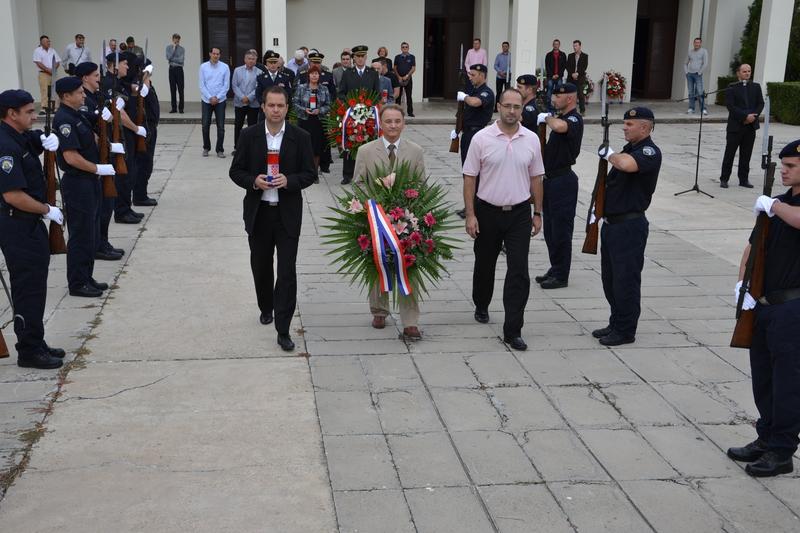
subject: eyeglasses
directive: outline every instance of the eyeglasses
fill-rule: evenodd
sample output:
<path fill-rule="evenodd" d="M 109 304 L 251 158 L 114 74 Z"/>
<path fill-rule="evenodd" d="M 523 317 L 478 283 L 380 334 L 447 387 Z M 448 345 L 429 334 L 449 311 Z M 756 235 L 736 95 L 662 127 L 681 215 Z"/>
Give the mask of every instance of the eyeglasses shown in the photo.
<path fill-rule="evenodd" d="M 497 104 L 501 107 L 507 110 L 519 111 L 521 110 L 523 106 L 522 105 L 506 104 Z"/>

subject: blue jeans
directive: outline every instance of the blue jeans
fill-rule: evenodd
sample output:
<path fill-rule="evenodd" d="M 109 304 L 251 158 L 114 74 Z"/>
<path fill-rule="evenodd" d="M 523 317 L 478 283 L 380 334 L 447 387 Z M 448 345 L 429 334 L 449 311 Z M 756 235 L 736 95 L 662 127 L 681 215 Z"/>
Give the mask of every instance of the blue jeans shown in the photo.
<path fill-rule="evenodd" d="M 687 73 L 686 75 L 689 95 L 688 96 L 689 107 L 693 112 L 695 109 L 695 101 L 699 99 L 701 110 L 706 109 L 703 93 L 704 90 L 702 74 L 696 73 Z"/>
<path fill-rule="evenodd" d="M 218 153 L 224 152 L 224 130 L 225 122 L 226 100 L 213 105 L 205 102 L 201 102 L 202 108 L 202 124 L 203 150 L 211 150 L 210 133 L 211 114 L 214 112 L 217 132 L 216 145 L 215 151 Z"/>
<path fill-rule="evenodd" d="M 562 83 L 562 79 L 554 80 L 552 78 L 547 80 L 546 89 L 547 111 L 550 112 L 556 111 L 552 103 L 552 95 L 555 88 L 558 84 Z"/>

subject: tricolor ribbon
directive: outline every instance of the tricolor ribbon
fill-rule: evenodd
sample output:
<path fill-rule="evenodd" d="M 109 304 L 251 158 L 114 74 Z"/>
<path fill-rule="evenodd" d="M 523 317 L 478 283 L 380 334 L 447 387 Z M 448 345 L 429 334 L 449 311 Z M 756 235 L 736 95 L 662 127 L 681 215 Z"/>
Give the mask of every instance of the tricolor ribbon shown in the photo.
<path fill-rule="evenodd" d="M 393 226 L 381 205 L 370 198 L 367 202 L 367 215 L 373 246 L 373 258 L 378 274 L 381 292 L 391 292 L 393 288 L 391 269 L 388 259 L 387 250 L 391 250 L 395 256 L 395 273 L 401 295 L 409 296 L 412 291 L 401 245 Z"/>
<path fill-rule="evenodd" d="M 347 136 L 347 123 L 351 116 L 351 113 L 353 109 L 352 107 L 348 107 L 342 122 L 342 127 L 341 144 L 342 150 L 347 150 L 346 142 Z M 373 106 L 370 111 L 373 115 L 376 123 L 375 130 L 378 134 L 376 137 L 380 136 L 381 129 L 380 124 L 379 112 L 377 107 Z"/>

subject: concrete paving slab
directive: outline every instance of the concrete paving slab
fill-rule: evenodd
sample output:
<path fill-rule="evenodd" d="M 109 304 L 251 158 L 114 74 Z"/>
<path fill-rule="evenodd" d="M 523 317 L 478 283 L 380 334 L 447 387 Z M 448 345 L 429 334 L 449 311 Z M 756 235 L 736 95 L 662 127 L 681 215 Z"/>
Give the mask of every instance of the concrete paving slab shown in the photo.
<path fill-rule="evenodd" d="M 456 390 L 435 390 L 431 392 L 435 403 L 449 431 L 499 430 L 502 422 L 486 393 L 480 390 L 460 389 Z"/>
<path fill-rule="evenodd" d="M 714 509 L 709 506 L 688 483 L 678 481 L 645 480 L 641 481 L 623 481 L 621 485 L 637 507 L 659 533 L 681 533 L 689 531 L 732 531 L 732 525 L 716 513 Z"/>
<path fill-rule="evenodd" d="M 512 435 L 498 431 L 473 431 L 471 432 L 453 432 L 452 437 L 472 479 L 477 485 L 488 485 L 538 482 L 540 478 Z"/>
<path fill-rule="evenodd" d="M 676 477 L 676 472 L 669 464 L 665 462 L 641 436 L 630 430 L 582 429 L 578 431 L 586 445 L 615 479 L 620 480 L 661 479 Z"/>
<path fill-rule="evenodd" d="M 553 497 L 543 485 L 495 485 L 480 488 L 480 491 L 499 530 L 505 533 L 564 533 L 574 531 L 564 513 L 558 506 Z"/>
<path fill-rule="evenodd" d="M 642 517 L 619 488 L 611 484 L 599 483 L 554 483 L 550 485 L 557 500 L 565 511 L 573 525 L 581 532 L 635 531 L 648 531 L 652 530 Z"/>
<path fill-rule="evenodd" d="M 429 533 L 448 533 L 454 531 L 469 533 L 481 533 L 493 530 L 490 522 L 476 495 L 468 488 L 454 488 L 418 489 L 406 490 L 406 495 L 412 514 L 417 531 Z"/>
<path fill-rule="evenodd" d="M 467 486 L 469 482 L 461 463 L 453 448 L 450 440 L 446 434 L 441 432 L 401 435 L 388 435 L 388 441 L 401 483 L 404 489 L 430 487 L 459 486 Z"/>
<path fill-rule="evenodd" d="M 374 491 L 334 491 L 334 498 L 336 505 L 340 533 L 359 533 L 364 532 L 387 533 L 410 533 L 416 531 L 402 491 L 396 490 L 378 490 Z"/>
<path fill-rule="evenodd" d="M 353 490 L 395 489 L 400 486 L 385 439 L 382 435 L 351 435 L 346 436 L 325 436 L 324 441 L 332 487 L 334 491 Z"/>
<path fill-rule="evenodd" d="M 759 531 L 768 528 L 783 531 L 796 531 L 800 523 L 800 517 L 775 498 L 757 481 L 747 476 L 739 478 L 709 479 L 696 480 L 696 484 L 700 492 L 721 515 L 741 531 Z M 747 493 L 747 498 L 740 498 L 743 493 Z"/>
<path fill-rule="evenodd" d="M 629 425 L 620 415 L 618 411 L 608 402 L 600 391 L 591 386 L 564 386 L 562 387 L 548 387 L 545 392 L 550 395 L 563 416 L 572 424 L 577 427 L 592 428 L 623 428 Z"/>
<path fill-rule="evenodd" d="M 375 393 L 377 408 L 383 432 L 387 434 L 402 434 L 435 431 L 442 431 L 442 425 L 427 392 L 423 389 L 418 389 L 388 391 Z"/>

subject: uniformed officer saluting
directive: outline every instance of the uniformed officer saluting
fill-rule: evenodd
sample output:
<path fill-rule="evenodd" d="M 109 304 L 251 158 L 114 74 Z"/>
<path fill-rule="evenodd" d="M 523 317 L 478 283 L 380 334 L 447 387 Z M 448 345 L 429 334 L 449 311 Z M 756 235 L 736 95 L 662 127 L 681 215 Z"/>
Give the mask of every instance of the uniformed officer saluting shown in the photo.
<path fill-rule="evenodd" d="M 486 83 L 486 79 L 488 70 L 485 64 L 476 64 L 471 66 L 468 74 L 470 85 L 467 89 L 468 93 L 460 90 L 457 94 L 457 101 L 466 103 L 463 116 L 463 129 L 460 143 L 462 167 L 466 158 L 472 138 L 479 131 L 488 125 L 491 120 L 495 104 L 495 95 Z M 462 218 L 466 218 L 465 209 L 456 212 Z M 455 130 L 451 134 L 451 138 L 455 138 Z"/>
<path fill-rule="evenodd" d="M 4 256 L 9 275 L 15 315 L 14 327 L 17 339 L 18 366 L 48 369 L 61 367 L 64 350 L 48 347 L 44 339 L 43 317 L 45 308 L 50 254 L 47 229 L 42 221 L 42 217 L 58 224 L 63 224 L 63 216 L 59 208 L 45 204 L 46 187 L 43 169 L 39 156 L 44 149 L 55 151 L 58 147 L 58 139 L 53 133 L 46 137 L 39 131 L 29 131 L 36 116 L 33 97 L 27 92 L 20 90 L 7 90 L 0 94 L 0 248 Z"/>
<path fill-rule="evenodd" d="M 535 98 L 537 87 L 537 80 L 535 76 L 530 74 L 526 74 L 516 78 L 517 88 L 523 96 L 523 106 L 521 124 L 530 130 L 535 132 L 537 129 L 537 120 L 539 112 L 535 102 Z"/>
<path fill-rule="evenodd" d="M 583 121 L 581 115 L 576 111 L 577 101 L 577 87 L 570 82 L 554 87 L 552 98 L 552 104 L 560 116 L 555 118 L 548 113 L 541 113 L 537 118 L 537 124 L 546 123 L 551 132 L 544 151 L 544 162 L 545 168 L 543 208 L 544 222 L 543 230 L 551 266 L 545 275 L 534 277 L 543 289 L 555 289 L 567 286 L 571 267 L 573 229 L 578 193 L 578 178 L 571 168 L 579 155 L 583 133 Z"/>
<path fill-rule="evenodd" d="M 95 281 L 93 275 L 95 252 L 97 248 L 97 221 L 102 195 L 102 188 L 99 176 L 116 174 L 112 164 L 99 165 L 99 154 L 92 125 L 79 109 L 84 105 L 85 95 L 80 77 L 66 77 L 56 81 L 56 88 L 61 104 L 54 117 L 53 128 L 59 138 L 58 165 L 64 172 L 61 185 L 66 212 L 69 235 L 67 246 L 67 278 L 70 296 L 99 297 L 109 285 Z"/>
<path fill-rule="evenodd" d="M 601 269 L 603 289 L 611 311 L 608 326 L 591 332 L 605 346 L 615 346 L 634 342 L 640 311 L 641 274 L 649 228 L 649 224 L 644 213 L 649 206 L 655 189 L 662 159 L 661 152 L 650 137 L 655 121 L 652 111 L 645 107 L 635 107 L 625 112 L 623 130 L 627 143 L 620 153 L 616 153 L 609 147 L 601 146 L 597 153 L 613 166 L 606 179 L 605 202 L 605 217 L 601 232 Z"/>
<path fill-rule="evenodd" d="M 743 447 L 729 449 L 727 455 L 737 461 L 752 462 L 744 468 L 748 474 L 761 477 L 793 472 L 792 456 L 798 448 L 800 428 L 800 331 L 797 324 L 800 313 L 800 260 L 797 251 L 800 247 L 800 140 L 796 140 L 780 151 L 782 184 L 791 188 L 783 194 L 774 198 L 762 195 L 757 200 L 754 207 L 755 213 L 764 212 L 771 218 L 765 247 L 764 296 L 757 302 L 746 293 L 743 309 L 755 309 L 755 325 L 750 351 L 751 371 L 755 404 L 759 412 L 759 418 L 756 424 L 758 439 Z M 742 280 L 750 249 L 749 243 L 744 252 L 738 277 Z M 737 301 L 742 281 L 738 281 L 736 293 Z"/>

